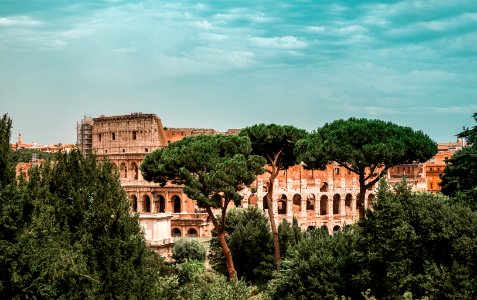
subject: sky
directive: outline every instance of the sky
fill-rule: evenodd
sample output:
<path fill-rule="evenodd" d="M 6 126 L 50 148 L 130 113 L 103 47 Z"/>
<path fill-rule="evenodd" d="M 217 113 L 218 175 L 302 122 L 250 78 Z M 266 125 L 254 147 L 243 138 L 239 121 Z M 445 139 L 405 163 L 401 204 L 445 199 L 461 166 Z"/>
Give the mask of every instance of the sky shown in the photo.
<path fill-rule="evenodd" d="M 241 128 L 258 123 L 290 124 L 310 131 L 336 119 L 354 117 L 386 120 L 424 132 L 438 142 L 455 141 L 455 135 L 465 126 L 476 125 L 471 115 L 477 111 L 477 0 L 335 1 L 177 1 L 146 1 L 96 0 L 92 1 L 0 0 L 0 114 L 8 113 L 13 121 L 12 141 L 21 133 L 24 142 L 41 144 L 76 143 L 76 123 L 86 115 L 92 116 L 128 114 L 132 112 L 155 113 L 161 118 L 164 126 L 226 129 Z"/>

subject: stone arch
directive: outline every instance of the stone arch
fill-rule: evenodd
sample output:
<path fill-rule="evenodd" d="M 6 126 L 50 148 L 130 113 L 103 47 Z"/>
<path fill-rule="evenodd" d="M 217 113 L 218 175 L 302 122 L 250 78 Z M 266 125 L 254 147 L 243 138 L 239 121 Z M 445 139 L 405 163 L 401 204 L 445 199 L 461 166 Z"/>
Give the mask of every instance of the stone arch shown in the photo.
<path fill-rule="evenodd" d="M 138 210 L 138 203 L 136 195 L 130 195 L 131 206 L 131 210 L 134 212 L 137 212 Z"/>
<path fill-rule="evenodd" d="M 295 194 L 293 197 L 293 210 L 291 210 L 295 213 L 296 212 L 300 212 L 301 210 L 301 200 L 302 198 L 300 194 Z"/>
<path fill-rule="evenodd" d="M 313 194 L 309 194 L 307 198 L 306 206 L 306 210 L 309 210 L 314 211 L 315 201 L 315 195 Z"/>
<path fill-rule="evenodd" d="M 178 228 L 173 228 L 171 231 L 171 236 L 174 237 L 181 237 L 182 235 L 182 233 L 180 229 Z"/>
<path fill-rule="evenodd" d="M 328 184 L 327 182 L 323 182 L 323 184 L 320 189 L 320 192 L 328 192 Z"/>
<path fill-rule="evenodd" d="M 149 196 L 148 195 L 144 195 L 143 198 L 143 211 L 146 212 L 150 213 L 151 211 L 151 201 Z"/>
<path fill-rule="evenodd" d="M 329 235 L 329 231 L 327 226 L 326 225 L 322 225 L 320 228 L 322 232 L 326 234 L 327 235 Z"/>
<path fill-rule="evenodd" d="M 277 205 L 278 203 L 278 214 L 286 214 L 287 212 L 287 198 L 285 194 L 282 194 L 280 200 L 279 198 Z"/>
<path fill-rule="evenodd" d="M 341 198 L 339 194 L 335 194 L 333 197 L 333 214 L 340 214 L 340 202 Z"/>
<path fill-rule="evenodd" d="M 253 206 L 257 207 L 258 205 L 258 198 L 256 194 L 253 194 L 248 197 L 248 204 L 249 206 Z"/>
<path fill-rule="evenodd" d="M 372 193 L 371 192 L 368 196 L 368 206 L 371 206 L 375 198 L 375 195 Z"/>
<path fill-rule="evenodd" d="M 165 198 L 161 195 L 156 195 L 155 201 L 156 203 L 156 212 L 159 213 L 164 213 L 165 211 Z"/>
<path fill-rule="evenodd" d="M 177 195 L 173 195 L 175 196 L 172 196 L 173 210 L 174 213 L 180 213 L 181 211 L 181 200 L 179 196 Z"/>
<path fill-rule="evenodd" d="M 194 228 L 190 228 L 187 232 L 186 236 L 189 237 L 198 237 L 198 231 Z"/>
<path fill-rule="evenodd" d="M 120 178 L 127 178 L 127 167 L 126 162 L 125 164 L 124 162 L 120 164 Z"/>
<path fill-rule="evenodd" d="M 346 214 L 350 214 L 352 210 L 352 195 L 348 193 L 347 195 L 346 193 L 345 200 L 345 212 Z"/>
<path fill-rule="evenodd" d="M 341 230 L 341 227 L 338 225 L 337 225 L 333 227 L 333 234 L 335 234 Z"/>
<path fill-rule="evenodd" d="M 268 205 L 267 196 L 266 194 L 263 198 L 263 210 L 264 210 L 268 209 Z"/>
<path fill-rule="evenodd" d="M 320 199 L 320 215 L 327 215 L 328 213 L 328 197 L 326 195 L 322 195 Z"/>
<path fill-rule="evenodd" d="M 130 168 L 130 169 L 132 173 L 132 177 L 134 180 L 138 180 L 139 169 L 138 168 L 137 164 L 134 162 L 132 162 Z"/>

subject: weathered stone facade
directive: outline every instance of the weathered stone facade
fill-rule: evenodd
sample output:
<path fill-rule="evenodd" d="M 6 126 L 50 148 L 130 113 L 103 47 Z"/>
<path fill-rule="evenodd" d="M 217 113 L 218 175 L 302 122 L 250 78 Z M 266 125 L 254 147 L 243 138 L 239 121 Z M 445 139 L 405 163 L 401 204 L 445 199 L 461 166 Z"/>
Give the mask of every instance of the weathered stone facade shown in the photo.
<path fill-rule="evenodd" d="M 102 116 L 93 119 L 92 130 L 92 150 L 97 154 L 99 159 L 109 158 L 117 166 L 121 182 L 131 201 L 131 210 L 145 216 L 168 214 L 172 215 L 171 222 L 171 236 L 193 236 L 206 237 L 211 235 L 211 225 L 205 212 L 196 207 L 195 203 L 184 194 L 181 186 L 170 184 L 162 187 L 158 184 L 148 182 L 143 179 L 139 167 L 146 155 L 160 147 L 165 147 L 170 142 L 176 141 L 188 136 L 200 134 L 235 134 L 238 130 L 231 130 L 220 132 L 210 129 L 174 128 L 164 128 L 160 119 L 154 114 L 133 113 L 129 115 L 115 116 Z M 281 173 L 275 181 L 274 200 L 274 210 L 277 221 L 280 222 L 285 219 L 292 221 L 293 217 L 297 218 L 300 226 L 304 229 L 325 226 L 330 233 L 354 222 L 359 218 L 359 207 L 369 207 L 373 193 L 368 194 L 364 203 L 357 203 L 358 180 L 356 175 L 337 165 L 329 165 L 325 171 L 306 170 L 301 166 L 295 166 Z M 243 191 L 244 197 L 242 203 L 244 207 L 254 205 L 266 209 L 264 198 L 266 194 L 265 184 L 268 173 L 258 177 L 252 187 Z M 144 218 L 149 224 L 152 217 Z"/>

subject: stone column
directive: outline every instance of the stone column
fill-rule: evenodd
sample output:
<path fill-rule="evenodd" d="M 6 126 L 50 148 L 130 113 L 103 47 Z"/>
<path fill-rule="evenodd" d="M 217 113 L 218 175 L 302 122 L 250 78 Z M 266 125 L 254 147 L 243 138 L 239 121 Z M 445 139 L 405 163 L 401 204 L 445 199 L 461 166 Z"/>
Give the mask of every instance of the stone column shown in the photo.
<path fill-rule="evenodd" d="M 343 194 L 340 194 L 340 212 L 342 217 L 345 217 L 346 215 L 346 207 L 345 203 L 346 199 L 346 193 L 343 197 Z"/>
<path fill-rule="evenodd" d="M 329 195 L 331 194 L 328 194 L 328 219 L 332 220 L 333 218 L 333 194 L 331 193 L 332 196 L 330 197 Z"/>
<path fill-rule="evenodd" d="M 169 196 L 169 192 L 167 190 L 165 193 L 165 212 L 172 213 L 170 212 L 174 212 L 173 211 L 171 207 L 171 200 Z"/>

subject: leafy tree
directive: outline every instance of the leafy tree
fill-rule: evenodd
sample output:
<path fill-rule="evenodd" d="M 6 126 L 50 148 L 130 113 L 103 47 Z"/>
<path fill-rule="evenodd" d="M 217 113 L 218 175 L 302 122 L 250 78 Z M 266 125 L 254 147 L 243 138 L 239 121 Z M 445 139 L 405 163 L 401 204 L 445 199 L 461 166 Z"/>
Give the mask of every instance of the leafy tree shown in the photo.
<path fill-rule="evenodd" d="M 267 197 L 268 211 L 273 237 L 274 253 L 275 257 L 276 269 L 279 270 L 281 261 L 280 246 L 278 231 L 274 216 L 273 207 L 273 186 L 275 178 L 279 175 L 280 170 L 284 170 L 296 164 L 297 160 L 294 154 L 294 148 L 297 141 L 307 136 L 306 131 L 289 125 L 263 124 L 258 124 L 245 128 L 240 131 L 239 135 L 249 137 L 252 144 L 252 154 L 259 155 L 266 159 L 266 163 L 269 167 L 266 170 L 269 174 L 267 185 Z"/>
<path fill-rule="evenodd" d="M 448 162 L 443 174 L 441 183 L 442 191 L 445 195 L 454 196 L 460 191 L 462 192 L 470 190 L 477 187 L 477 146 L 468 146 L 456 152 Z"/>
<path fill-rule="evenodd" d="M 267 219 L 261 210 L 255 207 L 250 207 L 246 209 L 237 208 L 228 212 L 226 216 L 226 222 L 227 242 L 231 250 L 235 267 L 239 278 L 254 283 L 263 284 L 270 280 L 273 272 L 273 249 L 272 237 Z M 209 260 L 212 267 L 219 272 L 224 273 L 225 269 L 223 261 L 223 254 L 219 249 L 218 239 L 215 236 L 211 241 Z"/>
<path fill-rule="evenodd" d="M 172 250 L 172 257 L 176 262 L 181 263 L 188 261 L 194 260 L 204 262 L 206 257 L 206 251 L 205 247 L 196 240 L 186 239 L 179 239 L 175 244 Z"/>
<path fill-rule="evenodd" d="M 457 136 L 460 138 L 464 138 L 466 139 L 468 143 L 473 145 L 477 144 L 477 125 L 476 125 L 471 128 L 464 128 L 464 130 L 460 133 Z M 474 121 L 475 120 L 477 123 L 477 112 L 473 114 Z"/>
<path fill-rule="evenodd" d="M 170 180 L 184 184 L 184 192 L 192 199 L 196 200 L 198 206 L 206 209 L 215 229 L 226 260 L 228 274 L 230 278 L 236 277 L 232 256 L 225 238 L 225 224 L 227 208 L 231 200 L 238 206 L 242 196 L 237 192 L 254 181 L 255 175 L 263 173 L 264 159 L 258 156 L 250 155 L 252 149 L 249 138 L 232 135 L 228 136 L 220 135 L 199 135 L 185 138 L 179 141 L 171 143 L 165 148 L 161 148 L 148 155 L 141 166 L 141 170 L 145 179 L 163 184 Z M 213 212 L 213 208 L 220 208 L 220 219 L 218 220 Z"/>
<path fill-rule="evenodd" d="M 286 219 L 281 223 L 279 225 L 278 230 L 280 242 L 280 247 L 282 258 L 286 256 L 289 249 L 298 243 L 299 243 L 302 237 L 302 233 L 301 229 L 298 225 L 298 220 L 294 217 L 291 225 Z"/>
<path fill-rule="evenodd" d="M 466 146 L 462 149 L 456 152 L 447 162 L 441 184 L 442 188 L 442 193 L 454 197 L 453 201 L 464 204 L 476 212 L 477 208 L 477 126 L 475 126 L 471 129 L 467 128 L 462 132 L 458 134 L 458 137 L 465 138 L 470 145 Z M 475 113 L 473 118 L 477 120 L 477 113 Z"/>
<path fill-rule="evenodd" d="M 396 165 L 417 162 L 423 162 L 432 157 L 437 152 L 437 144 L 421 131 L 415 131 L 408 127 L 404 127 L 393 123 L 377 120 L 351 118 L 347 120 L 340 119 L 326 124 L 317 130 L 307 138 L 298 143 L 297 150 L 299 157 L 310 169 L 322 165 L 324 161 L 331 162 L 335 161 L 340 165 L 359 176 L 359 186 L 358 205 L 362 216 L 364 211 L 364 200 L 366 191 L 375 185 L 378 181 L 387 171 L 391 167 Z"/>
<path fill-rule="evenodd" d="M 1 188 L 13 182 L 14 178 L 14 171 L 9 165 L 10 158 L 11 154 L 10 139 L 11 134 L 12 122 L 8 115 L 4 114 L 0 120 L 0 188 Z"/>
<path fill-rule="evenodd" d="M 114 298 L 156 298 L 155 284 L 159 275 L 160 259 L 148 249 L 136 217 L 129 215 L 129 203 L 110 162 L 97 163 L 94 156 L 84 158 L 77 150 L 69 154 L 59 154 L 55 163 L 48 163 L 31 171 L 29 180 L 20 182 L 18 186 L 0 192 L 1 204 L 1 228 L 10 227 L 6 234 L 2 231 L 0 245 L 3 254 L 0 262 L 3 271 L 0 277 L 0 294 L 4 299 L 27 298 L 109 299 Z M 4 218 L 5 214 L 12 211 L 12 204 L 21 204 L 10 219 Z"/>
<path fill-rule="evenodd" d="M 476 299 L 477 286 L 477 216 L 468 209 L 460 206 L 448 206 L 446 198 L 438 194 L 422 193 L 413 193 L 403 185 L 398 186 L 395 192 L 391 192 L 384 184 L 377 196 L 377 201 L 372 210 L 367 212 L 366 218 L 359 221 L 362 232 L 362 237 L 359 242 L 359 248 L 363 258 L 363 264 L 358 274 L 353 278 L 364 286 L 370 287 L 376 297 L 380 299 L 394 299 L 407 292 L 418 298 L 427 297 L 434 299 Z"/>
<path fill-rule="evenodd" d="M 35 149 L 18 149 L 20 150 L 12 151 L 11 160 L 13 164 L 15 164 L 21 162 L 30 162 L 33 154 L 36 154 L 38 159 L 50 160 L 55 158 L 55 153 L 51 153 L 45 152 Z"/>
<path fill-rule="evenodd" d="M 337 299 L 341 295 L 348 295 L 354 283 L 351 275 L 355 273 L 356 263 L 356 243 L 359 237 L 357 232 L 351 231 L 340 232 L 332 236 L 326 234 L 319 230 L 314 230 L 303 237 L 297 245 L 288 250 L 288 253 L 282 264 L 282 269 L 277 278 L 271 281 L 270 288 L 271 299 Z"/>

